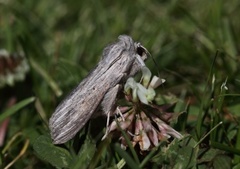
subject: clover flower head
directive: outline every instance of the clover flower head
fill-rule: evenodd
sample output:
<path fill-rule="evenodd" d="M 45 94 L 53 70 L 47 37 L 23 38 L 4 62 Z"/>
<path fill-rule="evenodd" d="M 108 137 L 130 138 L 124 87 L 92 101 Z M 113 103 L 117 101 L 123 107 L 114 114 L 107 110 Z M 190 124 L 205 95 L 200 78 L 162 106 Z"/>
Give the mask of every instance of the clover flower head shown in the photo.
<path fill-rule="evenodd" d="M 141 151 L 145 151 L 149 150 L 154 147 L 158 146 L 160 141 L 167 141 L 171 137 L 179 139 L 183 137 L 180 133 L 173 129 L 168 123 L 171 119 L 173 117 L 172 113 L 167 112 L 168 108 L 175 105 L 158 105 L 156 102 L 156 97 L 157 95 L 155 89 L 165 82 L 165 80 L 155 76 L 151 79 L 152 75 L 150 71 L 147 67 L 142 67 L 142 77 L 140 82 L 136 82 L 131 76 L 126 82 L 124 87 L 125 99 L 132 105 L 124 106 L 120 106 L 117 110 L 121 116 L 115 119 L 107 128 L 106 134 L 104 137 L 110 133 L 115 133 L 120 129 L 126 132 L 127 135 L 132 143 L 133 146 L 139 145 Z M 121 134 L 119 138 L 122 148 L 126 148 L 128 146 L 124 137 Z"/>

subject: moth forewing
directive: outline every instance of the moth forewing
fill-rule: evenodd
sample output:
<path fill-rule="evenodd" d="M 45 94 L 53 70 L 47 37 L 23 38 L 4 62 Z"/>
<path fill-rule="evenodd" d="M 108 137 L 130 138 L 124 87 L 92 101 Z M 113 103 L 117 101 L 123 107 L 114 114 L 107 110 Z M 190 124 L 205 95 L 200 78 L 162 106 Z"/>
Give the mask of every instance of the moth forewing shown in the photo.
<path fill-rule="evenodd" d="M 145 48 L 134 42 L 131 37 L 124 35 L 119 36 L 119 41 L 106 47 L 103 53 L 102 59 L 95 68 L 66 98 L 58 105 L 49 122 L 49 127 L 51 132 L 51 136 L 54 144 L 60 144 L 64 143 L 74 137 L 76 133 L 80 130 L 97 110 L 101 103 L 102 110 L 107 111 L 111 111 L 111 106 L 105 104 L 108 102 L 103 99 L 113 100 L 116 98 L 109 99 L 109 96 L 113 96 L 116 97 L 116 94 L 114 94 L 112 89 L 117 87 L 115 86 L 121 83 L 124 83 L 128 77 L 133 75 L 140 70 L 144 63 L 143 60 L 139 60 L 140 57 L 137 52 L 139 47 L 143 50 L 145 50 Z M 110 112 L 104 112 L 104 114 L 108 114 Z M 147 51 L 144 51 L 144 54 L 147 54 Z M 107 103 L 110 104 L 115 104 L 113 103 Z M 107 95 L 107 97 L 103 96 Z"/>
<path fill-rule="evenodd" d="M 84 80 L 85 82 L 80 83 L 78 87 L 73 90 L 58 106 L 50 119 L 49 125 L 51 132 L 51 136 L 55 144 L 60 144 L 65 142 L 72 138 L 76 133 L 78 131 L 82 128 L 98 106 L 107 89 L 96 92 L 100 87 L 104 85 L 103 83 L 100 83 L 99 79 L 91 78 L 91 81 L 86 80 L 91 77 L 87 76 Z M 90 74 L 95 77 L 98 76 L 94 72 Z M 95 70 L 101 70 L 98 66 Z M 91 83 L 95 80 L 95 84 Z"/>

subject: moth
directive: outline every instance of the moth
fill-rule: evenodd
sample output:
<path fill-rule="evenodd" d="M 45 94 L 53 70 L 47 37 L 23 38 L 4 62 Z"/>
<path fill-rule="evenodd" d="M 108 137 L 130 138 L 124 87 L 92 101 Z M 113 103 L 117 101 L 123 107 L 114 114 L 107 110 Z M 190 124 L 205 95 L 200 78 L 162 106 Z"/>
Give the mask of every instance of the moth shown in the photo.
<path fill-rule="evenodd" d="M 116 104 L 117 96 L 123 85 L 129 77 L 134 75 L 145 66 L 144 60 L 145 61 L 149 53 L 140 43 L 134 41 L 130 36 L 124 35 L 119 35 L 118 41 L 107 46 L 103 51 L 102 57 L 97 65 L 81 82 L 57 107 L 55 111 L 52 115 L 49 121 L 50 134 L 54 144 L 61 144 L 66 142 L 74 137 L 78 131 L 82 129 L 89 119 L 94 116 L 100 115 L 104 115 L 108 117 L 115 111 L 117 107 Z"/>

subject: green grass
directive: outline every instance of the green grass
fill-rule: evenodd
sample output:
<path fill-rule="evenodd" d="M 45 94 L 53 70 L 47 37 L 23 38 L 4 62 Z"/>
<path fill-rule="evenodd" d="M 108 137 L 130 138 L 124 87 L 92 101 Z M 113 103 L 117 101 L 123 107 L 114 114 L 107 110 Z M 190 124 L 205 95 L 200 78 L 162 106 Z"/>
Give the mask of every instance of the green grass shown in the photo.
<path fill-rule="evenodd" d="M 207 168 L 240 168 L 240 133 L 239 129 L 240 91 L 240 68 L 239 64 L 240 38 L 240 1 L 230 1 L 159 1 L 155 0 L 127 1 L 76 1 L 72 0 L 66 1 L 48 0 L 36 1 L 23 0 L 17 1 L 0 1 L 0 49 L 5 49 L 11 53 L 19 53 L 24 52 L 30 68 L 25 80 L 16 83 L 12 86 L 5 86 L 0 89 L 0 120 L 10 119 L 4 143 L 1 148 L 0 164 L 3 168 L 12 164 L 11 168 L 17 169 L 28 168 L 80 168 L 144 168 Z M 132 149 L 122 150 L 116 141 L 108 139 L 101 141 L 102 131 L 106 122 L 101 119 L 93 120 L 80 132 L 78 137 L 61 146 L 55 146 L 51 143 L 48 125 L 48 121 L 55 108 L 68 92 L 76 86 L 99 61 L 103 48 L 109 43 L 115 41 L 120 34 L 128 34 L 145 46 L 154 58 L 160 67 L 156 67 L 150 57 L 146 63 L 153 74 L 157 74 L 156 68 L 160 71 L 160 75 L 167 80 L 160 92 L 164 94 L 170 93 L 176 96 L 179 100 L 175 108 L 175 112 L 184 112 L 179 118 L 174 128 L 184 134 L 185 138 L 181 141 L 175 140 L 169 143 L 163 142 L 157 147 L 146 153 L 140 154 Z M 91 130 L 96 122 L 100 131 L 94 134 Z M 17 101 L 9 107 L 12 97 Z M 223 88 L 225 83 L 228 89 Z"/>

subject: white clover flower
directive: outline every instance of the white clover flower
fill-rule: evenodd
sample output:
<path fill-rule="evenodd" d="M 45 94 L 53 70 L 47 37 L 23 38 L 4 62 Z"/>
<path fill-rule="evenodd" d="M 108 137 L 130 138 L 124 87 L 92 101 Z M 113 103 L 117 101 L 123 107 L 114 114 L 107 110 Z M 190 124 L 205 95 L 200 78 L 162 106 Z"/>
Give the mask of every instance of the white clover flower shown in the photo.
<path fill-rule="evenodd" d="M 158 146 L 159 142 L 167 140 L 171 137 L 181 139 L 183 136 L 166 123 L 174 116 L 167 112 L 164 112 L 172 105 L 156 105 L 155 101 L 156 93 L 155 89 L 165 82 L 165 80 L 155 76 L 151 79 L 151 72 L 147 67 L 143 67 L 142 72 L 142 77 L 140 82 L 136 82 L 133 78 L 129 78 L 125 84 L 124 89 L 125 97 L 128 102 L 132 103 L 132 106 L 119 107 L 118 112 L 121 116 L 113 121 L 107 128 L 107 131 L 103 138 L 105 138 L 110 132 L 118 131 L 119 127 L 125 132 L 131 141 L 133 146 L 139 145 L 140 151 L 147 151 L 154 147 Z M 121 140 L 121 147 L 125 149 L 127 147 L 127 143 L 124 137 L 120 135 L 119 140 Z M 144 110 L 145 105 L 149 108 Z M 152 110 L 153 111 L 148 111 L 148 109 Z"/>
<path fill-rule="evenodd" d="M 0 50 L 0 87 L 3 87 L 7 85 L 12 86 L 14 86 L 15 82 L 18 81 L 23 81 L 25 78 L 26 74 L 29 70 L 29 66 L 27 61 L 25 57 L 21 55 L 15 54 L 11 54 L 6 51 L 7 50 L 1 49 Z"/>

